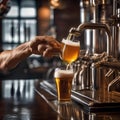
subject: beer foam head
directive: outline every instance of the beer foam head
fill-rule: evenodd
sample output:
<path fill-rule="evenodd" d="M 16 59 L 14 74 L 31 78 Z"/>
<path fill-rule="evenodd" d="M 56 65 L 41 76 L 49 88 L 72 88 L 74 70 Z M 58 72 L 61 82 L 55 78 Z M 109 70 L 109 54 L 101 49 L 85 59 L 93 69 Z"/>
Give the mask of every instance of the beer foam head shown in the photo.
<path fill-rule="evenodd" d="M 57 78 L 72 77 L 73 77 L 73 73 L 74 75 L 73 70 L 64 70 L 57 68 L 55 70 L 54 77 Z"/>
<path fill-rule="evenodd" d="M 67 45 L 74 46 L 80 46 L 80 41 L 76 42 L 66 39 L 63 39 L 62 42 L 63 43 Z"/>

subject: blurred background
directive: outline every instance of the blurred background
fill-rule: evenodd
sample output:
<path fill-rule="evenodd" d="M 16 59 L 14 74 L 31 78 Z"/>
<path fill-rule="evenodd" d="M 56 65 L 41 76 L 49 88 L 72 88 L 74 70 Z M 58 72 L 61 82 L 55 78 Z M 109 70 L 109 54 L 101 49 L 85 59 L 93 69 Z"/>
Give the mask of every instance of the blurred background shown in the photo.
<path fill-rule="evenodd" d="M 0 20 L 0 49 L 7 50 L 8 50 L 12 49 L 20 44 L 30 40 L 35 36 L 38 35 L 50 35 L 54 37 L 59 41 L 63 40 L 61 39 L 67 37 L 69 30 L 72 27 L 76 27 L 79 25 L 80 21 L 80 12 L 79 5 L 80 1 L 78 0 L 11 0 L 10 7 L 11 5 L 10 11 L 1 19 Z M 15 69 L 10 71 L 6 73 L 1 73 L 0 75 L 2 79 L 6 79 L 10 78 L 14 79 L 19 78 L 45 78 L 47 77 L 46 72 L 50 73 L 52 68 L 60 65 L 61 63 L 59 57 L 54 57 L 51 59 L 46 59 L 41 56 L 37 56 L 33 55 L 21 62 Z"/>

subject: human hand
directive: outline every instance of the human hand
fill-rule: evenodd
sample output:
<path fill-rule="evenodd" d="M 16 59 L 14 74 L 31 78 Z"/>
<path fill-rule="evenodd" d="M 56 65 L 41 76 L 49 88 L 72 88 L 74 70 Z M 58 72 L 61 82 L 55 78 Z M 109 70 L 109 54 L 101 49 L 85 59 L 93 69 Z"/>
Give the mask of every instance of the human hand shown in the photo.
<path fill-rule="evenodd" d="M 61 44 L 54 38 L 50 36 L 37 36 L 32 40 L 30 42 L 30 49 L 32 53 L 33 54 L 42 55 L 44 57 L 51 57 L 55 55 L 58 55 L 61 51 Z"/>

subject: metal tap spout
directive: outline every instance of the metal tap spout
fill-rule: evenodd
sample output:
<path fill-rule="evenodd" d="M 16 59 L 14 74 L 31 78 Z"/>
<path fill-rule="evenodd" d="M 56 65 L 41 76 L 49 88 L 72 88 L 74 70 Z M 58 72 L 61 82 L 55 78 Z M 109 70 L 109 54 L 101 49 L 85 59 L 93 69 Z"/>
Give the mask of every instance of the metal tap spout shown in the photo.
<path fill-rule="evenodd" d="M 87 29 L 101 29 L 105 30 L 106 34 L 107 32 L 107 38 L 108 36 L 107 41 L 107 55 L 109 56 L 110 55 L 110 51 L 111 49 L 110 48 L 112 40 L 111 32 L 110 28 L 107 24 L 97 23 L 82 23 L 84 24 L 80 24 L 77 28 L 71 28 L 69 32 L 68 39 L 72 39 L 73 37 L 77 37 L 81 35 L 79 34 L 83 33 L 81 32 Z"/>

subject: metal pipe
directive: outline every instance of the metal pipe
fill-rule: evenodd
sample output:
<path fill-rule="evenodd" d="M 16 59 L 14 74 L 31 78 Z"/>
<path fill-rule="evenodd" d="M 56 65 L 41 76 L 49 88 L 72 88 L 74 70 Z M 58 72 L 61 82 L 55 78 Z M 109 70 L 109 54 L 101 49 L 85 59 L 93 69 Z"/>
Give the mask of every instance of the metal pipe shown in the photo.
<path fill-rule="evenodd" d="M 81 24 L 77 27 L 79 28 L 71 28 L 69 32 L 68 39 L 72 39 L 72 37 L 76 36 L 80 36 L 81 32 L 85 30 L 86 29 L 102 29 L 106 31 L 108 37 L 107 42 L 107 54 L 109 57 L 110 53 L 111 48 L 110 50 L 112 39 L 110 28 L 107 24 L 97 23 L 83 23 L 85 24 Z"/>
<path fill-rule="evenodd" d="M 117 84 L 120 88 L 120 76 L 117 76 L 116 78 L 109 83 L 108 87 L 108 91 L 111 91 L 115 89 L 115 88 Z"/>

